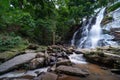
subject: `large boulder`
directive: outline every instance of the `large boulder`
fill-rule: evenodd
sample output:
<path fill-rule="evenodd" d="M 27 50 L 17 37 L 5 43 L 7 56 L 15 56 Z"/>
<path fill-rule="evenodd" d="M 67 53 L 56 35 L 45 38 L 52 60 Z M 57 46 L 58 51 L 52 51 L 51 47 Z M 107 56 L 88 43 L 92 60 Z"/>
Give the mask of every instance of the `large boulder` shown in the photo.
<path fill-rule="evenodd" d="M 29 54 L 25 54 L 17 56 L 12 59 L 8 60 L 8 61 L 3 63 L 3 64 L 0 65 L 0 74 L 3 73 L 5 73 L 6 72 L 14 69 L 17 68 L 22 65 L 29 62 L 31 59 L 36 58 L 34 57 L 38 54 L 36 53 L 27 53 Z"/>
<path fill-rule="evenodd" d="M 85 77 L 89 75 L 89 73 L 80 69 L 80 68 L 68 66 L 60 66 L 56 68 L 56 72 L 61 73 L 68 74 L 69 75 L 78 76 Z"/>
<path fill-rule="evenodd" d="M 107 47 L 101 47 L 103 48 L 99 48 L 93 51 L 94 50 L 89 51 L 84 54 L 84 56 L 88 62 L 90 62 L 105 66 L 111 68 L 119 68 L 120 70 L 120 56 L 118 55 L 119 53 L 119 48 Z"/>

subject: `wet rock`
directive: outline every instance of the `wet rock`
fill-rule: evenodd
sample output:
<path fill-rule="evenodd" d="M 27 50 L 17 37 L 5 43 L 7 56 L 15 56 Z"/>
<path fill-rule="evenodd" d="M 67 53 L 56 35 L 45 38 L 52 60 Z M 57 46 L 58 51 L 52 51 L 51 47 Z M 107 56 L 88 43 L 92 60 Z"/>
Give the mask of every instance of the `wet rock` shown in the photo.
<path fill-rule="evenodd" d="M 17 68 L 25 63 L 29 62 L 31 59 L 35 58 L 35 57 L 37 53 L 27 53 L 29 54 L 25 54 L 17 56 L 12 59 L 8 60 L 8 61 L 3 63 L 3 64 L 0 65 L 0 74 L 5 73 L 6 72 Z"/>
<path fill-rule="evenodd" d="M 57 66 L 62 65 L 71 65 L 71 61 L 67 59 L 63 59 L 57 62 L 56 63 Z"/>
<path fill-rule="evenodd" d="M 5 78 L 3 79 L 0 80 L 31 80 L 31 79 L 19 78 Z"/>
<path fill-rule="evenodd" d="M 46 60 L 42 57 L 40 58 L 36 58 L 30 61 L 29 68 L 31 69 L 35 69 L 39 67 L 43 67 L 44 65 L 44 60 Z"/>
<path fill-rule="evenodd" d="M 120 74 L 120 69 L 111 69 L 111 72 L 118 74 Z"/>
<path fill-rule="evenodd" d="M 49 56 L 47 60 L 49 62 L 46 64 L 54 65 L 56 62 L 57 58 L 53 56 Z"/>
<path fill-rule="evenodd" d="M 57 80 L 58 75 L 50 72 L 45 72 L 47 73 L 43 73 L 39 76 L 33 79 L 34 80 Z"/>
<path fill-rule="evenodd" d="M 21 78 L 20 79 L 18 78 L 14 79 L 16 78 L 12 79 L 9 80 L 29 80 L 31 79 L 27 79 Z"/>
<path fill-rule="evenodd" d="M 62 57 L 62 53 L 56 53 L 56 56 L 57 58 Z"/>
<path fill-rule="evenodd" d="M 82 54 L 82 52 L 80 51 L 75 51 L 76 54 Z"/>
<path fill-rule="evenodd" d="M 45 54 L 41 52 L 38 52 L 36 56 L 36 58 L 45 57 Z"/>
<path fill-rule="evenodd" d="M 57 58 L 53 56 L 49 56 L 50 60 L 50 62 L 54 62 L 58 59 Z"/>
<path fill-rule="evenodd" d="M 105 66 L 111 68 L 118 68 L 118 67 L 120 64 L 119 65 L 120 57 L 119 55 L 111 54 L 110 52 L 113 51 L 112 48 L 100 48 L 98 52 L 97 50 L 95 51 L 90 51 L 85 54 L 84 55 L 84 56 L 87 60 L 89 62 L 96 63 L 96 64 Z M 106 51 L 110 51 L 108 52 L 110 53 L 106 53 Z M 117 50 L 116 48 L 114 51 Z"/>
<path fill-rule="evenodd" d="M 56 68 L 56 64 L 51 67 L 49 67 L 47 71 L 50 72 L 55 72 Z"/>
<path fill-rule="evenodd" d="M 62 58 L 57 58 L 57 61 L 62 61 L 64 59 Z"/>
<path fill-rule="evenodd" d="M 75 50 L 70 48 L 66 50 L 66 53 L 69 54 L 73 54 L 74 51 Z"/>
<path fill-rule="evenodd" d="M 48 46 L 47 50 L 49 53 L 53 53 L 53 50 L 51 46 Z"/>
<path fill-rule="evenodd" d="M 66 52 L 68 50 L 65 48 L 63 48 L 60 50 Z"/>
<path fill-rule="evenodd" d="M 56 53 L 49 53 L 50 56 L 56 56 Z"/>
<path fill-rule="evenodd" d="M 108 69 L 107 67 L 101 67 L 101 69 L 105 70 L 109 70 Z"/>
<path fill-rule="evenodd" d="M 114 67 L 115 62 L 116 60 L 112 57 L 105 57 L 107 58 L 103 58 L 102 63 L 109 67 Z"/>
<path fill-rule="evenodd" d="M 29 50 L 29 49 L 24 52 L 26 53 L 35 53 L 35 50 Z"/>
<path fill-rule="evenodd" d="M 11 80 L 8 78 L 3 78 L 0 80 Z"/>
<path fill-rule="evenodd" d="M 62 57 L 65 59 L 69 59 L 69 58 L 66 52 L 62 52 Z"/>
<path fill-rule="evenodd" d="M 54 45 L 52 46 L 48 46 L 47 51 L 50 53 L 54 53 L 61 52 L 61 46 Z"/>
<path fill-rule="evenodd" d="M 68 66 L 59 66 L 58 68 L 57 66 L 56 72 L 61 73 L 68 74 L 69 75 L 78 76 L 85 77 L 89 75 L 89 73 L 85 71 L 84 71 L 79 68 Z"/>

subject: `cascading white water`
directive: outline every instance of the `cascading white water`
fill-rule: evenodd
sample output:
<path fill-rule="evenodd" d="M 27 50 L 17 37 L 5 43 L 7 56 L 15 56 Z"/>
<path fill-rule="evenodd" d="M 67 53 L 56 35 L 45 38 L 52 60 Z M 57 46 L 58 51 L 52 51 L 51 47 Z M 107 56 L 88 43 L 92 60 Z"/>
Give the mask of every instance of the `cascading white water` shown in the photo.
<path fill-rule="evenodd" d="M 108 34 L 104 34 L 103 31 L 101 24 L 102 21 L 104 17 L 105 8 L 101 8 L 103 9 L 99 10 L 98 14 L 95 16 L 90 18 L 89 20 L 83 21 L 83 23 L 82 28 L 81 28 L 74 33 L 73 37 L 71 41 L 72 46 L 74 46 L 74 45 L 78 47 L 79 48 L 95 48 L 99 46 L 103 46 L 116 45 L 117 43 L 111 40 L 115 38 L 114 37 Z M 77 40 L 75 39 L 76 37 L 77 35 Z M 82 29 L 82 32 L 79 31 L 81 31 L 80 29 Z M 79 33 L 80 35 L 80 36 L 78 35 Z M 87 21 L 87 23 L 85 22 Z M 78 44 L 75 44 L 76 43 Z"/>
<path fill-rule="evenodd" d="M 72 63 L 79 64 L 87 64 L 86 60 L 83 56 L 83 54 L 78 54 L 74 53 L 70 55 L 69 58 Z"/>
<path fill-rule="evenodd" d="M 74 45 L 75 43 L 75 37 L 78 31 L 76 31 L 73 36 L 72 40 L 71 41 L 71 46 L 76 46 Z"/>
<path fill-rule="evenodd" d="M 104 16 L 104 14 L 105 8 L 103 8 L 98 14 L 96 19 L 96 23 L 91 27 L 90 34 L 89 36 L 91 41 L 91 48 L 94 48 L 98 46 L 98 41 L 100 40 L 102 32 L 101 25 L 102 24 L 100 24 Z"/>
<path fill-rule="evenodd" d="M 89 32 L 89 28 L 92 20 L 92 18 L 89 19 L 87 25 L 83 26 L 83 30 L 81 31 L 83 31 L 81 35 L 82 37 L 79 41 L 78 43 L 80 44 L 76 45 L 80 48 L 95 48 L 96 47 L 98 42 L 100 39 L 101 34 L 102 32 L 100 24 L 104 16 L 103 17 L 105 9 L 104 7 L 98 14 L 96 20 L 96 22 L 91 28 Z M 75 37 L 78 31 L 78 29 L 74 34 L 72 40 L 71 41 L 71 45 L 74 46 L 75 42 Z"/>

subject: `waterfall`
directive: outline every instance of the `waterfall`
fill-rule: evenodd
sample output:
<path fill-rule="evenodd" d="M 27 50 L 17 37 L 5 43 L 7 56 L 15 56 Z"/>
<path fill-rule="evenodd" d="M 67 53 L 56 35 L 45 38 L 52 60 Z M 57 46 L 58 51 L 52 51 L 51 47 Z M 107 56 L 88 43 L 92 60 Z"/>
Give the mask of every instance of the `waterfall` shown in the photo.
<path fill-rule="evenodd" d="M 87 25 L 85 20 L 83 23 L 82 28 L 81 28 L 75 32 L 71 41 L 71 45 L 73 46 L 77 46 L 79 48 L 95 48 L 99 46 L 104 46 L 117 44 L 113 41 L 111 41 L 113 38 L 113 36 L 105 34 L 102 33 L 101 23 L 104 17 L 105 8 L 102 8 L 97 14 L 96 16 L 92 17 L 88 20 Z M 79 37 L 79 41 L 78 38 L 76 41 L 76 36 Z M 82 32 L 80 32 L 80 29 L 82 29 Z M 95 22 L 92 21 L 96 20 L 95 21 Z M 76 43 L 78 44 L 75 44 Z"/>
<path fill-rule="evenodd" d="M 100 24 L 104 16 L 104 14 L 105 8 L 103 8 L 98 14 L 96 20 L 96 22 L 92 27 L 90 31 L 90 35 L 89 35 L 91 42 L 91 48 L 94 48 L 98 46 L 98 41 L 100 40 L 102 32 L 101 25 L 102 24 Z"/>
<path fill-rule="evenodd" d="M 72 40 L 71 41 L 71 46 L 76 46 L 74 45 L 75 43 L 75 37 L 78 31 L 76 31 L 73 36 Z"/>

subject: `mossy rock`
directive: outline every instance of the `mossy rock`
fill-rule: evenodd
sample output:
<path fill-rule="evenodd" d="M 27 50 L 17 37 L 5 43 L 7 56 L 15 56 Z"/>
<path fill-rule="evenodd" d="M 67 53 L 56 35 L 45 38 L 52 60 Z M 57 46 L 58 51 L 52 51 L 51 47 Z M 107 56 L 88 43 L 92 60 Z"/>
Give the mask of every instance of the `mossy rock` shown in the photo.
<path fill-rule="evenodd" d="M 109 23 L 113 21 L 113 17 L 111 16 L 106 15 L 103 19 L 101 23 L 103 24 L 101 25 L 107 25 L 105 24 Z"/>
<path fill-rule="evenodd" d="M 2 52 L 0 54 L 0 59 L 4 59 L 3 63 L 4 61 L 5 63 L 5 61 L 10 59 L 18 55 L 23 54 L 23 53 L 25 50 L 27 46 L 28 45 L 20 45 L 8 51 Z"/>
<path fill-rule="evenodd" d="M 47 50 L 47 46 L 38 46 L 37 50 L 35 51 L 38 52 L 45 52 Z"/>

